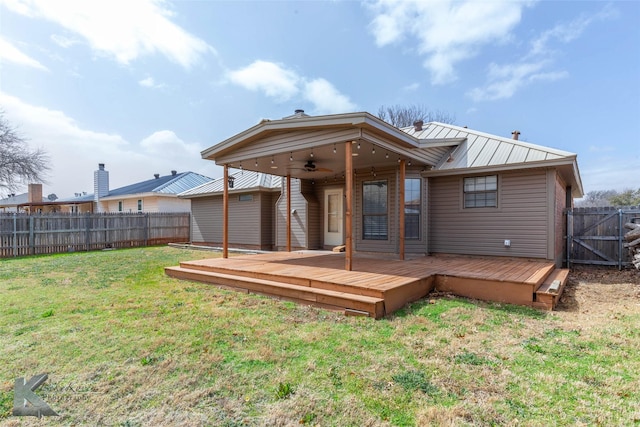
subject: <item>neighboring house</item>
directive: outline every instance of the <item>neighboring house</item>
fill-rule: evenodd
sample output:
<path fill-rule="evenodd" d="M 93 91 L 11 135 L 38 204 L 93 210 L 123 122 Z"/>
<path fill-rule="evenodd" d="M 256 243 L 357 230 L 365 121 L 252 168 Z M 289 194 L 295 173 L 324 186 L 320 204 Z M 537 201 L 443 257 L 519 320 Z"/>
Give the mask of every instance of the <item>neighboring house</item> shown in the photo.
<path fill-rule="evenodd" d="M 211 178 L 192 172 L 178 173 L 172 170 L 170 175 L 162 176 L 155 174 L 153 179 L 147 180 L 111 190 L 109 188 L 109 172 L 105 170 L 105 166 L 101 163 L 94 173 L 94 194 L 79 193 L 72 197 L 51 201 L 42 198 L 42 184 L 29 184 L 29 193 L 0 200 L 0 212 L 16 211 L 30 213 L 47 213 L 52 212 L 75 213 L 154 212 L 190 212 L 190 200 L 178 198 L 177 194 L 212 180 Z"/>
<path fill-rule="evenodd" d="M 18 195 L 12 194 L 5 198 L 0 200 L 0 213 L 25 213 L 36 212 L 40 213 L 45 212 L 54 212 L 59 210 L 59 207 L 47 205 L 49 200 L 42 197 L 42 184 L 28 184 L 28 192 Z"/>
<path fill-rule="evenodd" d="M 96 212 L 190 212 L 190 200 L 178 198 L 178 194 L 212 180 L 211 178 L 192 172 L 177 173 L 174 169 L 168 176 L 162 176 L 155 174 L 153 179 L 147 180 L 111 190 L 109 188 L 109 175 L 103 164 L 99 164 L 99 169 L 94 172 L 94 192 L 93 197 L 96 207 Z"/>
<path fill-rule="evenodd" d="M 583 191 L 575 154 L 518 140 L 518 132 L 507 138 L 448 124 L 415 122 L 415 126 L 399 129 L 366 112 L 311 117 L 298 110 L 293 116 L 278 120 L 266 120 L 201 152 L 203 157 L 225 167 L 276 175 L 283 176 L 282 194 L 274 208 L 274 214 L 260 220 L 263 227 L 273 217 L 274 228 L 273 245 L 275 249 L 325 249 L 346 244 L 348 258 L 352 252 L 394 253 L 404 259 L 404 254 L 443 253 L 531 258 L 551 260 L 560 265 L 563 257 L 564 233 L 563 210 L 572 206 L 573 197 L 582 197 Z M 256 213 L 241 208 L 228 216 L 228 242 L 254 241 L 256 229 L 244 226 L 245 216 Z M 194 223 L 213 222 L 221 213 L 197 208 L 193 211 Z M 290 185 L 292 210 L 287 209 L 286 190 Z M 219 197 L 224 188 L 217 188 L 215 197 Z"/>
<path fill-rule="evenodd" d="M 18 195 L 14 194 L 9 194 L 7 197 L 0 199 L 0 213 L 9 213 L 18 212 L 18 206 L 28 202 L 29 197 L 29 193 L 23 193 Z"/>
<path fill-rule="evenodd" d="M 235 219 L 230 226 L 231 245 L 236 248 L 267 250 L 274 250 L 275 217 L 276 205 L 281 193 L 281 178 L 273 175 L 250 171 L 239 171 L 229 176 L 233 183 L 229 190 L 229 214 Z M 191 200 L 191 242 L 197 245 L 218 246 L 222 245 L 223 193 L 224 187 L 223 178 L 218 178 L 179 194 L 178 197 Z"/>

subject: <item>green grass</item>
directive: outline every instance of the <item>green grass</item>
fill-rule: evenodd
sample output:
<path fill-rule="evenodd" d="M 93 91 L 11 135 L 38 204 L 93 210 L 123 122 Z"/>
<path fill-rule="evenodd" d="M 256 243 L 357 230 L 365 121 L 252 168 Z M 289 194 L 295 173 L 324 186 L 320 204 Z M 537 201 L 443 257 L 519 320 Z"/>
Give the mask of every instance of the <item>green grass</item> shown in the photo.
<path fill-rule="evenodd" d="M 441 296 L 409 305 L 393 316 L 377 321 L 220 289 L 210 285 L 174 280 L 164 275 L 163 268 L 185 260 L 212 257 L 214 253 L 160 247 L 0 260 L 0 424 L 39 425 L 37 419 L 11 417 L 14 379 L 48 372 L 49 380 L 36 392 L 61 416 L 47 422 L 57 425 L 210 425 L 214 426 L 295 425 L 345 426 L 380 425 L 640 425 L 640 311 L 602 318 L 576 313 L 546 313 L 531 309 Z"/>

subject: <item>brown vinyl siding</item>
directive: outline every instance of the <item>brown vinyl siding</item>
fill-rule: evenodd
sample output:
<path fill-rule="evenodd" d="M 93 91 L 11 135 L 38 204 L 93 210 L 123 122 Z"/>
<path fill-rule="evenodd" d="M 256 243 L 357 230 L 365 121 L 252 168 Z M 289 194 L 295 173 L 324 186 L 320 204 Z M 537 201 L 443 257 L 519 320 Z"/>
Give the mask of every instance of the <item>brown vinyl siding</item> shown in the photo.
<path fill-rule="evenodd" d="M 229 194 L 229 246 L 234 247 L 265 249 L 269 249 L 273 246 L 270 241 L 272 232 L 270 224 L 265 223 L 271 218 L 264 219 L 262 213 L 272 207 L 270 194 L 263 194 L 257 192 L 252 193 L 253 201 L 238 201 L 238 194 Z M 222 196 L 212 196 L 192 199 L 192 227 L 191 239 L 194 244 L 203 244 L 218 245 L 222 244 L 223 212 Z M 269 206 L 264 208 L 263 203 Z"/>
<path fill-rule="evenodd" d="M 545 170 L 498 173 L 498 208 L 463 208 L 462 199 L 462 181 L 465 176 L 429 178 L 430 211 L 429 216 L 429 252 L 458 254 L 547 258 L 548 238 L 548 213 L 547 174 Z M 504 247 L 505 239 L 511 240 L 511 248 Z"/>
<path fill-rule="evenodd" d="M 309 203 L 301 193 L 301 179 L 291 178 L 291 190 L 292 194 L 291 205 L 291 209 L 297 212 L 291 216 L 291 244 L 293 249 L 309 249 L 309 243 L 307 240 L 307 235 L 309 224 Z M 276 240 L 276 245 L 279 250 L 286 250 L 287 236 L 287 207 L 286 178 L 283 182 L 282 193 L 276 204 L 276 227 L 277 233 Z"/>
<path fill-rule="evenodd" d="M 555 222 L 555 238 L 554 253 L 556 264 L 559 268 L 562 265 L 565 250 L 566 222 L 565 213 L 564 209 L 570 206 L 566 206 L 566 184 L 562 179 L 559 174 L 556 173 L 555 190 L 555 210 L 554 214 Z"/>

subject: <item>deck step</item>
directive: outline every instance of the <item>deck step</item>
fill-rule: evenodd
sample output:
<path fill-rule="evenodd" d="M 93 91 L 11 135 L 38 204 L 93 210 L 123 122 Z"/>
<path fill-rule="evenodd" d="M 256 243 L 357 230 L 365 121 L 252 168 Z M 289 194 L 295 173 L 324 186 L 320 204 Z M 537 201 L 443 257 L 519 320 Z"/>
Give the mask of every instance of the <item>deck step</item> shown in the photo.
<path fill-rule="evenodd" d="M 192 269 L 182 266 L 165 268 L 165 273 L 171 277 L 219 285 L 239 290 L 244 290 L 255 293 L 287 299 L 299 302 L 347 311 L 351 314 L 358 312 L 363 312 L 377 319 L 383 317 L 385 313 L 383 299 L 369 296 L 287 283 L 276 281 L 211 271 Z"/>
<path fill-rule="evenodd" d="M 561 296 L 568 279 L 570 269 L 558 269 L 556 268 L 549 274 L 535 292 L 533 306 L 539 308 L 547 310 L 553 310 L 556 306 Z"/>
<path fill-rule="evenodd" d="M 202 263 L 198 261 L 180 262 L 180 267 L 190 270 L 196 270 L 206 272 L 211 272 L 254 279 L 258 279 L 306 287 L 318 288 L 331 291 L 355 294 L 383 299 L 385 294 L 378 289 L 366 287 L 346 285 L 342 283 L 338 283 L 325 279 L 317 279 L 313 277 L 301 277 L 298 273 L 300 267 L 294 267 L 288 272 L 284 266 L 271 272 L 248 269 L 238 268 L 232 264 L 223 265 L 217 264 Z"/>

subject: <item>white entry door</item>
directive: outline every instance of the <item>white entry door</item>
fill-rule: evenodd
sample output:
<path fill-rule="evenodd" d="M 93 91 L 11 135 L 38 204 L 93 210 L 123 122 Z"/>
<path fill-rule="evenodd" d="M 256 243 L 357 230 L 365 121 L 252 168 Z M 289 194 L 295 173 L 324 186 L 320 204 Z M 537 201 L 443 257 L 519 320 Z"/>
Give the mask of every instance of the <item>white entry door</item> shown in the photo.
<path fill-rule="evenodd" d="M 327 189 L 324 193 L 324 245 L 329 246 L 336 246 L 344 244 L 343 225 L 343 191 L 340 187 L 336 189 Z"/>

